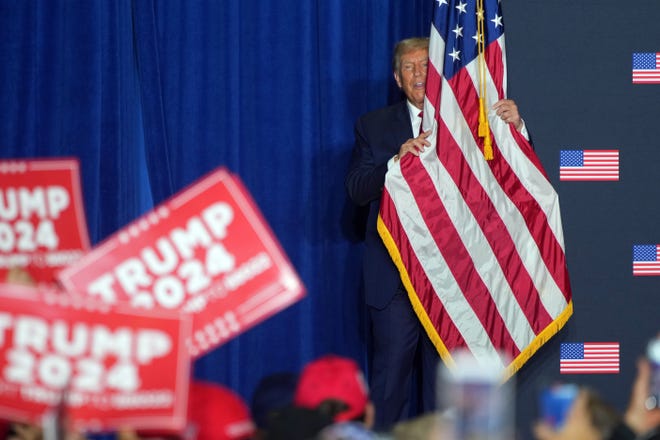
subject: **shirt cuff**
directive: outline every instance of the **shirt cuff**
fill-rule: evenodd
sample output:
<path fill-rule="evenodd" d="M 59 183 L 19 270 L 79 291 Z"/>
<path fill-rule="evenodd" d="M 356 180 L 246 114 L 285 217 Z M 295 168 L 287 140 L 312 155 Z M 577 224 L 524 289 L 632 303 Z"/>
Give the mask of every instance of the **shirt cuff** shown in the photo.
<path fill-rule="evenodd" d="M 525 122 L 521 117 L 522 126 L 519 132 L 528 142 L 530 140 L 528 132 L 526 126 Z"/>
<path fill-rule="evenodd" d="M 394 155 L 387 163 L 387 168 L 388 170 L 396 163 L 395 158 L 399 157 L 397 156 L 399 155 Z"/>

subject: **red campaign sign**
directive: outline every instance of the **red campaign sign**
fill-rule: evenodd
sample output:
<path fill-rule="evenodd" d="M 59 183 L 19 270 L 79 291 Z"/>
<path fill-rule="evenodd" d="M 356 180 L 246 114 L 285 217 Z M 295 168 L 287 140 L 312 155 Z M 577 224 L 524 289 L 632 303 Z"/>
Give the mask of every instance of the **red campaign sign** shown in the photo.
<path fill-rule="evenodd" d="M 0 417 L 8 420 L 39 423 L 45 415 L 61 410 L 72 429 L 115 429 L 129 425 L 137 429 L 155 429 L 180 430 L 185 426 L 190 368 L 190 360 L 184 341 L 189 336 L 191 327 L 190 318 L 171 313 L 138 312 L 132 309 L 116 307 L 53 290 L 42 290 L 18 285 L 0 284 L 0 408 Z"/>
<path fill-rule="evenodd" d="M 80 184 L 78 160 L 71 158 L 61 159 L 45 159 L 0 161 L 0 279 L 5 279 L 8 271 L 13 268 L 21 268 L 27 271 L 36 282 L 52 283 L 55 279 L 55 272 L 79 259 L 90 248 Z"/>
<path fill-rule="evenodd" d="M 187 343 L 191 356 L 200 356 L 303 297 L 305 292 L 302 283 L 246 190 L 237 177 L 220 168 L 121 230 L 57 276 L 68 291 L 81 293 L 112 303 L 128 303 L 134 307 L 149 310 L 154 309 L 179 310 L 193 315 L 193 333 Z"/>

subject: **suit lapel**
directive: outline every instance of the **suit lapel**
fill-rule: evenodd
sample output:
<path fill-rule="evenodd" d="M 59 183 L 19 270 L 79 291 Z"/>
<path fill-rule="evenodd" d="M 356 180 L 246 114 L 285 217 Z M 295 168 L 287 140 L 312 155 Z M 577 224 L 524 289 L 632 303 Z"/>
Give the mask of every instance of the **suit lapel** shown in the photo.
<path fill-rule="evenodd" d="M 395 126 L 393 132 L 396 133 L 396 137 L 397 145 L 399 146 L 406 142 L 408 139 L 412 138 L 412 127 L 408 110 L 407 101 L 403 100 L 397 107 L 395 122 Z M 396 154 L 398 150 L 394 152 Z"/>

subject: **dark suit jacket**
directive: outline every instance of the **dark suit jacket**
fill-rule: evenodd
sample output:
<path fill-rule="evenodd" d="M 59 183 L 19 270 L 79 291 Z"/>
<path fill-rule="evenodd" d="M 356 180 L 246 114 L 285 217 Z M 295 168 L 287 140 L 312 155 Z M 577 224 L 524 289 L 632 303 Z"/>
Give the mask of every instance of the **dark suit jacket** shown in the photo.
<path fill-rule="evenodd" d="M 386 249 L 377 231 L 377 220 L 388 161 L 399 152 L 400 146 L 407 140 L 413 137 L 411 121 L 405 100 L 399 103 L 367 113 L 359 118 L 355 125 L 355 141 L 352 158 L 345 182 L 350 198 L 358 205 L 369 205 L 369 210 L 366 228 L 364 262 L 364 275 L 366 303 L 370 306 L 381 309 L 387 306 L 401 283 L 399 274 Z"/>

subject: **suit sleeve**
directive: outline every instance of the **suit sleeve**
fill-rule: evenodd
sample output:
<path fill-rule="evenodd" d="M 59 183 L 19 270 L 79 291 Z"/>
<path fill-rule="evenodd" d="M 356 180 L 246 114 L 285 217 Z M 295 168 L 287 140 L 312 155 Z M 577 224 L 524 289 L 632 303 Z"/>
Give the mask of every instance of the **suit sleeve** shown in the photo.
<path fill-rule="evenodd" d="M 345 179 L 345 184 L 350 198 L 357 204 L 361 206 L 366 205 L 372 201 L 380 198 L 381 196 L 387 170 L 387 162 L 383 163 L 376 163 L 374 156 L 374 151 L 370 143 L 366 134 L 362 119 L 358 119 L 354 128 L 355 141 L 351 160 L 348 172 Z"/>

